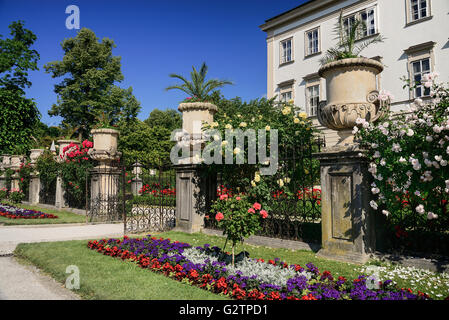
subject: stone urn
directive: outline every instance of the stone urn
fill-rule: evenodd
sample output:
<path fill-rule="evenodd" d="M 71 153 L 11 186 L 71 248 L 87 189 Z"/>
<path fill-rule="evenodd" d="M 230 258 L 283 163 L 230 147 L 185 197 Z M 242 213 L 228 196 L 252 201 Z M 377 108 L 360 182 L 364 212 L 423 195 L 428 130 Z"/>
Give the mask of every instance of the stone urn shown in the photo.
<path fill-rule="evenodd" d="M 356 118 L 362 118 L 369 122 L 373 122 L 383 115 L 385 111 L 378 99 L 379 92 L 376 89 L 376 76 L 383 71 L 383 64 L 373 59 L 363 58 L 349 58 L 328 63 L 322 66 L 318 72 L 319 76 L 326 79 L 326 83 L 327 101 L 320 102 L 318 109 L 317 116 L 319 121 L 323 126 L 337 131 L 340 138 L 337 144 L 339 147 L 353 144 L 353 138 L 352 130 L 356 123 Z"/>
<path fill-rule="evenodd" d="M 79 146 L 80 144 L 80 142 L 76 140 L 58 140 L 57 143 L 59 146 L 58 162 L 59 161 L 61 161 L 64 157 L 64 148 L 65 148 L 71 144 L 75 144 Z"/>
<path fill-rule="evenodd" d="M 31 166 L 35 166 L 36 163 L 38 158 L 44 153 L 44 149 L 31 149 L 30 152 L 30 162 Z"/>
<path fill-rule="evenodd" d="M 178 140 L 184 147 L 186 143 L 190 145 L 190 151 L 194 156 L 181 160 L 180 163 L 196 163 L 200 161 L 200 152 L 205 146 L 202 134 L 202 127 L 204 123 L 212 124 L 214 116 L 218 109 L 216 105 L 208 102 L 188 102 L 186 103 L 182 103 L 178 106 L 178 110 L 182 113 L 183 124 L 182 122 L 183 136 L 178 138 Z M 182 143 L 181 140 L 185 140 Z"/>
<path fill-rule="evenodd" d="M 108 128 L 101 128 L 99 129 L 94 129 L 91 131 L 93 138 L 93 148 L 89 150 L 89 154 L 93 159 L 98 160 L 103 160 L 107 162 L 120 159 L 121 153 L 117 151 L 118 143 L 119 131 L 114 129 Z"/>
<path fill-rule="evenodd" d="M 191 134 L 196 134 L 201 133 L 202 122 L 212 123 L 214 115 L 218 110 L 217 106 L 211 103 L 207 102 L 188 102 L 186 103 L 182 103 L 178 106 L 178 110 L 182 113 L 183 125 L 183 129 Z"/>
<path fill-rule="evenodd" d="M 5 155 L 2 155 L 2 159 L 1 166 L 2 169 L 7 169 L 10 165 L 10 158 L 11 156 L 7 154 L 3 154 Z"/>
<path fill-rule="evenodd" d="M 21 155 L 11 155 L 10 158 L 10 168 L 14 170 L 18 170 L 20 167 L 22 161 L 24 157 Z"/>

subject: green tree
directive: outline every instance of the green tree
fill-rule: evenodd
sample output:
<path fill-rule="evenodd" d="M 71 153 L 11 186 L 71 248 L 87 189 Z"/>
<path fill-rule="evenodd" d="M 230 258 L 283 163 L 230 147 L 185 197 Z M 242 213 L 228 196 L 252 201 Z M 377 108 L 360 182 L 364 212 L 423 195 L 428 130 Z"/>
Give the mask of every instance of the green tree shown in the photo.
<path fill-rule="evenodd" d="M 176 129 L 180 129 L 182 126 L 182 119 L 180 113 L 173 109 L 167 109 L 163 111 L 156 108 L 151 112 L 149 116 L 144 122 L 151 127 L 159 126 L 164 127 L 172 131 Z"/>
<path fill-rule="evenodd" d="M 38 70 L 37 63 L 39 56 L 38 52 L 31 48 L 37 38 L 30 30 L 24 28 L 24 24 L 21 20 L 10 24 L 9 26 L 11 38 L 2 39 L 0 34 L 0 125 L 0 153 L 25 153 L 30 147 L 32 143 L 30 136 L 33 131 L 33 127 L 39 119 L 40 114 L 34 101 L 25 97 L 24 89 L 30 87 L 31 83 L 28 79 L 28 71 Z"/>
<path fill-rule="evenodd" d="M 160 164 L 165 164 L 169 162 L 171 149 L 175 142 L 170 141 L 171 130 L 162 126 L 154 126 L 152 127 L 142 121 L 138 120 L 130 125 L 126 125 L 120 126 L 119 150 L 123 153 L 123 158 L 126 165 L 130 165 L 136 161 L 138 161 L 145 165 L 152 165 L 156 166 Z"/>
<path fill-rule="evenodd" d="M 55 85 L 54 91 L 58 96 L 58 102 L 54 104 L 49 112 L 50 116 L 62 116 L 65 124 L 78 130 L 80 138 L 87 138 L 91 129 L 96 124 L 104 126 L 113 126 L 122 121 L 129 121 L 137 116 L 140 109 L 140 104 L 134 96 L 131 88 L 123 89 L 115 85 L 116 82 L 121 82 L 124 77 L 121 71 L 121 57 L 112 55 L 112 49 L 116 46 L 113 40 L 104 37 L 101 43 L 92 30 L 84 28 L 79 31 L 76 37 L 67 39 L 62 42 L 62 47 L 64 54 L 62 61 L 56 61 L 48 63 L 44 67 L 47 73 L 51 73 L 53 78 L 65 77 L 60 83 Z"/>
<path fill-rule="evenodd" d="M 226 80 L 211 79 L 206 81 L 206 77 L 208 70 L 207 64 L 203 63 L 201 67 L 199 73 L 194 66 L 192 66 L 191 81 L 187 80 L 184 76 L 177 74 L 171 74 L 168 76 L 181 80 L 183 83 L 180 85 L 173 85 L 166 88 L 166 90 L 178 89 L 188 94 L 192 98 L 194 98 L 200 101 L 207 99 L 208 95 L 216 89 L 220 88 L 228 84 L 234 84 L 230 81 Z"/>

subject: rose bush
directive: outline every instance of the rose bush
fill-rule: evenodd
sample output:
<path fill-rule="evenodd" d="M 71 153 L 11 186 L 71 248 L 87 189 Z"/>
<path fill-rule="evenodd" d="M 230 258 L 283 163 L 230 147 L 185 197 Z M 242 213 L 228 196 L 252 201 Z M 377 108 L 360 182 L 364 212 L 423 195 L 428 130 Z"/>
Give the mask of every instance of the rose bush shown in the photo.
<path fill-rule="evenodd" d="M 223 194 L 211 205 L 211 213 L 215 215 L 214 218 L 218 223 L 218 227 L 223 230 L 223 234 L 227 237 L 227 241 L 231 241 L 232 245 L 232 262 L 234 265 L 235 255 L 234 248 L 239 242 L 243 242 L 244 239 L 254 234 L 261 229 L 260 220 L 268 218 L 268 212 L 262 209 L 261 203 L 250 204 L 248 197 L 241 195 L 234 196 L 227 194 Z"/>
<path fill-rule="evenodd" d="M 449 227 L 449 212 L 448 208 L 449 192 L 449 89 L 436 81 L 438 73 L 431 73 L 424 76 L 423 86 L 430 89 L 430 98 L 425 100 L 417 98 L 411 105 L 411 112 L 398 114 L 390 112 L 376 124 L 369 123 L 364 119 L 357 119 L 358 126 L 354 127 L 354 133 L 364 149 L 369 160 L 369 172 L 373 175 L 374 181 L 371 186 L 371 191 L 377 199 L 370 202 L 373 209 L 383 213 L 389 223 L 389 227 L 398 239 L 403 239 L 403 245 L 410 245 L 414 242 L 420 242 L 425 245 L 429 245 L 430 238 L 438 234 L 442 236 L 431 241 L 440 247 L 440 253 L 449 253 L 449 246 L 441 247 L 449 242 L 447 234 Z M 412 241 L 413 234 L 417 232 L 428 232 L 426 237 Z"/>

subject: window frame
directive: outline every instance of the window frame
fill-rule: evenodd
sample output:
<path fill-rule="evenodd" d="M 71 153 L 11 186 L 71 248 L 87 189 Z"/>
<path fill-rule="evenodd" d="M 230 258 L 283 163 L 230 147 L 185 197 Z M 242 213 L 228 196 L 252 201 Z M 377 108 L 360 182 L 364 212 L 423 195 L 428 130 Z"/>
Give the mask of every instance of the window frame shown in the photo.
<path fill-rule="evenodd" d="M 320 26 L 317 26 L 317 27 L 307 30 L 304 33 L 304 50 L 305 48 L 304 56 L 307 57 L 308 57 L 321 54 L 321 30 Z M 309 33 L 315 32 L 316 30 L 317 32 L 317 51 L 312 53 L 310 53 L 310 48 Z"/>
<path fill-rule="evenodd" d="M 322 87 L 322 82 L 320 78 L 311 78 L 313 79 L 308 79 L 306 80 L 305 89 L 305 112 L 307 113 L 308 117 L 317 117 L 317 113 L 320 101 L 322 101 L 322 94 L 323 96 Z M 316 97 L 318 98 L 316 106 L 313 106 L 316 113 L 312 114 L 311 110 L 314 110 L 313 109 L 310 103 L 311 96 L 309 95 L 310 89 L 315 87 L 318 87 L 318 94 Z"/>
<path fill-rule="evenodd" d="M 278 101 L 281 102 L 285 100 L 282 100 L 282 95 L 289 93 L 290 93 L 291 96 L 290 99 L 284 101 L 287 102 L 291 99 L 295 100 L 295 95 L 294 88 L 295 80 L 293 79 L 291 79 L 278 84 L 278 88 L 279 92 L 278 97 Z"/>
<path fill-rule="evenodd" d="M 365 35 L 361 35 L 359 31 L 359 35 L 356 39 L 356 41 L 362 40 L 366 38 L 374 36 L 378 34 L 379 34 L 379 23 L 377 5 L 372 5 L 370 6 L 369 6 L 351 13 L 346 14 L 342 17 L 343 21 L 343 27 L 345 32 L 347 31 L 346 30 L 344 26 L 345 22 L 346 19 L 350 19 L 352 17 L 357 18 L 363 21 L 364 20 L 360 17 L 363 12 L 367 14 L 367 20 L 369 15 L 367 10 L 373 10 L 374 28 L 374 32 L 371 34 L 369 34 L 369 27 L 367 24 L 367 34 Z M 348 32 L 350 27 L 351 26 L 348 26 Z"/>
<path fill-rule="evenodd" d="M 431 0 L 423 0 L 426 1 L 426 10 L 427 15 L 425 17 L 421 17 L 421 11 L 419 14 L 420 17 L 418 19 L 414 19 L 412 9 L 412 1 L 414 0 L 405 0 L 406 4 L 406 26 L 412 25 L 429 20 L 433 18 L 432 13 L 432 7 Z M 420 4 L 422 0 L 416 0 L 418 1 L 418 5 Z"/>
<path fill-rule="evenodd" d="M 403 51 L 407 54 L 408 59 L 407 64 L 408 77 L 410 84 L 414 83 L 414 78 L 415 72 L 414 74 L 413 64 L 417 62 L 422 60 L 429 59 L 429 72 L 434 72 L 435 60 L 434 49 L 436 42 L 431 41 L 413 46 Z M 410 100 L 413 100 L 417 98 L 416 93 L 416 89 L 410 90 L 409 97 Z M 424 95 L 424 91 L 420 98 L 427 98 L 430 96 Z M 422 69 L 420 73 L 422 74 Z"/>
<path fill-rule="evenodd" d="M 291 37 L 290 37 L 280 41 L 279 44 L 279 64 L 280 66 L 294 62 L 294 53 L 293 44 L 294 44 L 293 40 L 293 36 Z M 283 43 L 289 42 L 287 41 L 290 41 L 290 60 L 286 61 L 285 59 Z"/>

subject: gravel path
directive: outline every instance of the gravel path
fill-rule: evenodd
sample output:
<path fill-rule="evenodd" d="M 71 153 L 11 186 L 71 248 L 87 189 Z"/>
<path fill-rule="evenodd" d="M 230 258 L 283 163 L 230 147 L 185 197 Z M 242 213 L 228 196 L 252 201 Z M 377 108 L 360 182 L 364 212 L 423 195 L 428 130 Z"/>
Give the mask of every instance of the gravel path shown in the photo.
<path fill-rule="evenodd" d="M 111 237 L 119 237 L 123 236 L 123 224 L 100 224 L 92 225 L 74 224 L 72 225 L 7 226 L 0 226 L 0 300 L 67 300 L 80 299 L 77 295 L 64 287 L 64 285 L 57 282 L 50 277 L 43 274 L 35 267 L 21 264 L 17 262 L 13 256 L 13 252 L 19 243 L 45 242 L 92 239 Z"/>

